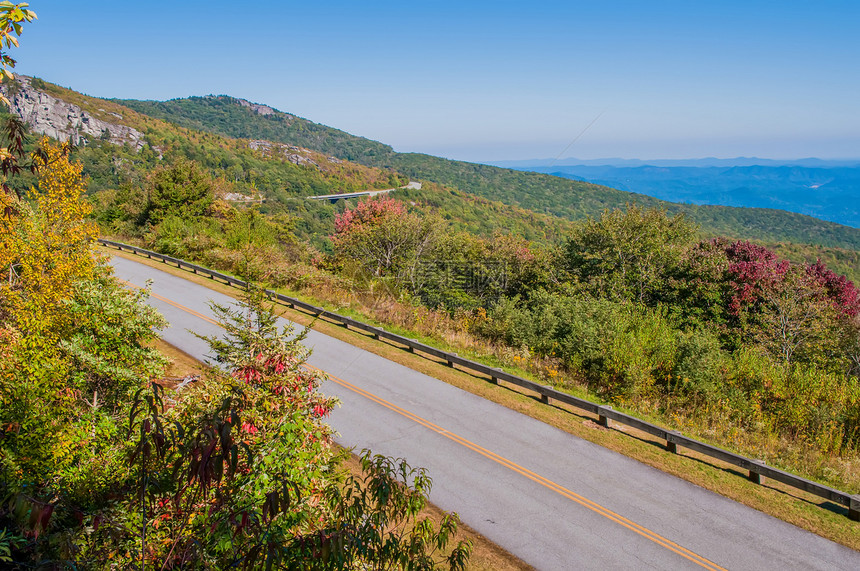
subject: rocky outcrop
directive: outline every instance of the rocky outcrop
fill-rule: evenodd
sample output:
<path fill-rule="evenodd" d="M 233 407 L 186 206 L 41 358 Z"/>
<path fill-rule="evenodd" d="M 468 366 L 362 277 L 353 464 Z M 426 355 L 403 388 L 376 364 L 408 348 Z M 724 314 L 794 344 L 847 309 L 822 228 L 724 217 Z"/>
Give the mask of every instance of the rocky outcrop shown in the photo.
<path fill-rule="evenodd" d="M 32 86 L 31 78 L 18 75 L 12 84 L 8 80 L 0 84 L 0 91 L 9 100 L 10 111 L 27 123 L 32 131 L 63 141 L 70 141 L 77 145 L 86 143 L 86 137 L 99 138 L 107 138 L 112 144 L 122 145 L 126 143 L 139 150 L 145 146 L 144 135 L 135 129 L 124 125 L 108 122 L 95 117 L 78 106 L 61 100 Z M 122 116 L 116 112 L 108 114 L 121 120 Z"/>
<path fill-rule="evenodd" d="M 268 115 L 272 115 L 276 113 L 276 110 L 268 106 L 260 104 L 253 103 L 244 99 L 237 99 L 236 100 L 240 105 L 244 107 L 249 108 L 257 114 L 265 116 Z"/>
<path fill-rule="evenodd" d="M 296 165 L 312 166 L 320 169 L 320 165 L 309 156 L 312 152 L 307 149 L 290 145 L 263 140 L 250 140 L 249 147 L 253 150 L 260 152 L 264 157 L 282 157 Z"/>

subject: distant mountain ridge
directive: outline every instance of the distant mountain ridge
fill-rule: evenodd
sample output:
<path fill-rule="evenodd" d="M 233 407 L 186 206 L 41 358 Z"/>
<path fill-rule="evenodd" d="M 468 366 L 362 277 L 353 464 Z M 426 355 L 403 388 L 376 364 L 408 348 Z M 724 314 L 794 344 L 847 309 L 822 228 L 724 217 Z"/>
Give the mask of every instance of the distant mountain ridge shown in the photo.
<path fill-rule="evenodd" d="M 371 166 L 379 166 L 377 158 L 390 156 L 394 153 L 393 148 L 388 145 L 353 135 L 247 100 L 225 95 L 209 95 L 162 101 L 152 101 L 116 99 L 112 101 L 154 118 L 164 120 L 189 129 L 213 132 L 230 137 L 252 139 L 263 139 L 302 147 L 329 154 L 341 159 L 358 162 Z"/>
<path fill-rule="evenodd" d="M 587 166 L 635 167 L 646 166 L 679 167 L 732 167 L 755 166 L 799 166 L 815 168 L 860 167 L 860 158 L 852 159 L 821 159 L 817 158 L 785 159 L 771 159 L 752 157 L 721 158 L 709 157 L 693 159 L 625 159 L 621 158 L 579 159 L 570 157 L 562 159 L 542 159 L 520 160 L 490 161 L 486 163 L 498 167 L 530 170 L 534 168 L 561 168 Z"/>
<path fill-rule="evenodd" d="M 779 164 L 712 166 L 710 160 L 691 161 L 699 166 L 671 166 L 652 164 L 638 166 L 584 165 L 523 166 L 517 168 L 610 186 L 622 190 L 644 194 L 666 201 L 692 204 L 781 209 L 855 227 L 860 227 L 860 164 L 845 164 L 841 161 L 824 161 L 809 159 Z"/>
<path fill-rule="evenodd" d="M 408 186 L 408 179 L 388 169 L 371 167 L 299 146 L 257 138 L 237 138 L 179 125 L 145 115 L 110 100 L 94 98 L 38 79 L 17 76 L 15 80 L 4 81 L 0 88 L 9 98 L 26 101 L 26 105 L 11 104 L 11 111 L 27 122 L 31 132 L 73 142 L 72 158 L 82 163 L 90 197 L 98 204 L 111 203 L 116 195 L 137 197 L 128 200 L 143 200 L 143 183 L 155 169 L 190 160 L 214 179 L 216 196 L 228 200 L 253 198 L 265 215 L 287 215 L 297 237 L 325 250 L 328 237 L 334 230 L 334 215 L 345 206 L 306 200 L 308 196 Z M 417 211 L 442 215 L 455 229 L 487 237 L 499 232 L 512 232 L 526 239 L 544 243 L 556 243 L 570 230 L 571 222 L 433 185 L 418 189 L 414 185 L 397 193 Z M 276 114 L 272 108 L 229 97 L 230 109 L 239 109 L 253 117 Z M 34 175 L 24 172 L 8 181 L 15 189 L 23 193 L 36 183 Z M 125 209 L 102 210 L 106 222 L 125 221 Z M 298 120 L 299 131 L 317 138 L 328 127 L 307 127 L 305 120 Z M 290 122 L 294 117 L 278 113 L 276 125 Z M 136 139 L 116 137 L 129 132 L 136 133 Z M 363 140 L 339 131 L 345 139 Z M 30 137 L 32 145 L 38 137 Z"/>

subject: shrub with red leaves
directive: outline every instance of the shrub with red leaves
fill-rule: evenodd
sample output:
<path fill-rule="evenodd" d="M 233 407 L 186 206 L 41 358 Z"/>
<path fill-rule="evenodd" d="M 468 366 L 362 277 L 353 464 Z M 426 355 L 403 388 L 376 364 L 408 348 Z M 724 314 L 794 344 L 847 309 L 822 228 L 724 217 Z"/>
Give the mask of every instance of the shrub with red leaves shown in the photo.
<path fill-rule="evenodd" d="M 739 241 L 728 245 L 725 249 L 726 255 L 730 263 L 728 272 L 731 277 L 731 284 L 735 292 L 729 303 L 729 309 L 736 317 L 744 309 L 754 306 L 761 301 L 762 296 L 767 290 L 772 290 L 782 282 L 790 266 L 788 261 L 779 259 L 775 253 L 765 247 L 746 241 Z"/>
<path fill-rule="evenodd" d="M 365 225 L 378 223 L 390 217 L 399 217 L 406 214 L 406 208 L 403 203 L 388 196 L 384 196 L 372 199 L 360 201 L 355 207 L 335 216 L 335 236 L 346 234 L 357 231 Z"/>
<path fill-rule="evenodd" d="M 834 307 L 845 317 L 854 317 L 860 314 L 860 293 L 854 283 L 845 276 L 837 274 L 826 267 L 819 258 L 814 264 L 809 264 L 806 269 L 807 274 L 811 277 L 823 288 Z"/>

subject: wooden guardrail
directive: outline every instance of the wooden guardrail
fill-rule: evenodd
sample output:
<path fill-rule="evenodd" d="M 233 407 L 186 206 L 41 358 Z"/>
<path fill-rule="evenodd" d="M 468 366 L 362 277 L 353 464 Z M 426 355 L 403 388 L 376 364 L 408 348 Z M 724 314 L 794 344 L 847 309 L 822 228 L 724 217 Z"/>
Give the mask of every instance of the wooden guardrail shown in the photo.
<path fill-rule="evenodd" d="M 556 401 L 597 415 L 599 424 L 609 428 L 613 421 L 642 431 L 666 442 L 666 448 L 671 452 L 676 453 L 683 448 L 717 459 L 747 471 L 749 480 L 761 485 L 763 478 L 770 478 L 792 487 L 826 499 L 847 508 L 849 518 L 860 522 L 860 495 L 852 495 L 767 465 L 761 461 L 748 458 L 685 436 L 679 432 L 665 429 L 627 414 L 613 410 L 611 406 L 600 405 L 562 392 L 555 389 L 457 355 L 417 341 L 324 309 L 270 290 L 265 290 L 268 296 L 292 308 L 297 308 L 324 319 L 368 333 L 377 339 L 385 339 L 403 346 L 411 352 L 417 351 L 443 360 L 451 367 L 457 366 L 470 371 L 487 375 L 492 383 L 506 382 L 537 393 L 544 404 Z M 114 241 L 99 239 L 100 244 L 172 264 L 243 289 L 247 284 L 243 280 L 179 259 Z"/>

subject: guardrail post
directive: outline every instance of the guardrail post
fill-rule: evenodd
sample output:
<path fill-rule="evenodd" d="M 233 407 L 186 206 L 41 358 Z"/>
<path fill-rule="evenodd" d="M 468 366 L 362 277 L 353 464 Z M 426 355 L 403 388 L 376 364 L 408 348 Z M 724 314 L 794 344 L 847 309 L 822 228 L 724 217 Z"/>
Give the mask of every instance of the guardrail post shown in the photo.
<path fill-rule="evenodd" d="M 499 378 L 493 374 L 491 374 L 490 381 L 493 384 L 498 385 L 499 383 Z M 493 370 L 497 371 L 501 372 L 501 369 L 496 369 Z"/>
<path fill-rule="evenodd" d="M 609 418 L 603 414 L 603 410 L 612 410 L 612 406 L 599 406 L 598 409 L 598 425 L 608 428 L 611 426 L 611 422 Z"/>
<path fill-rule="evenodd" d="M 674 436 L 681 436 L 681 433 L 677 431 L 667 431 L 667 443 L 666 445 L 667 449 L 670 453 L 677 454 L 678 452 L 678 443 L 671 438 Z"/>
<path fill-rule="evenodd" d="M 372 335 L 375 340 L 380 340 L 380 333 L 378 328 L 376 328 L 373 333 Z"/>
<path fill-rule="evenodd" d="M 856 521 L 860 521 L 860 495 L 854 495 L 850 497 L 849 506 L 848 516 L 851 520 Z"/>
<path fill-rule="evenodd" d="M 450 360 L 447 360 L 447 365 L 450 367 L 454 367 L 454 362 Z M 454 353 L 452 355 L 456 356 L 458 354 Z"/>
<path fill-rule="evenodd" d="M 541 393 L 541 402 L 544 404 L 548 404 L 550 403 L 550 399 L 549 395 L 545 393 Z"/>
<path fill-rule="evenodd" d="M 748 480 L 756 484 L 762 484 L 762 476 L 760 473 L 756 472 L 751 469 L 748 475 Z M 752 460 L 752 463 L 756 465 L 764 466 L 765 462 L 758 460 Z"/>

